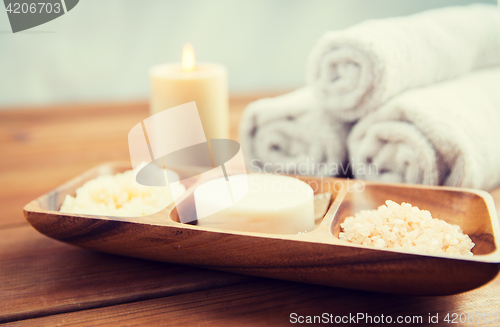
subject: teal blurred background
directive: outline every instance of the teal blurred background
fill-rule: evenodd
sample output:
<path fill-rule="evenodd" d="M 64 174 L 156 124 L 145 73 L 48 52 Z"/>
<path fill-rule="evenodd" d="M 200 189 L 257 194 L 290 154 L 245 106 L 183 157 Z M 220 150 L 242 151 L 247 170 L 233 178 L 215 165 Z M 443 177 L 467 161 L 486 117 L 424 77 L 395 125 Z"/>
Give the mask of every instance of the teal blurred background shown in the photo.
<path fill-rule="evenodd" d="M 388 0 L 311 0 L 259 0 L 253 1 L 207 0 L 168 1 L 156 0 L 81 0 L 73 10 L 55 20 L 23 32 L 12 34 L 5 10 L 0 10 L 0 108 L 23 106 L 104 101 L 121 101 L 147 99 L 149 92 L 148 68 L 159 63 L 180 61 L 182 47 L 187 41 L 193 44 L 198 62 L 217 62 L 228 66 L 230 91 L 234 93 L 267 92 L 293 89 L 305 84 L 305 64 L 309 52 L 317 40 L 325 31 L 345 28 L 367 19 L 406 15 L 432 8 L 467 4 L 479 1 L 455 0 L 420 0 L 416 1 Z M 495 0 L 481 1 L 494 4 Z"/>

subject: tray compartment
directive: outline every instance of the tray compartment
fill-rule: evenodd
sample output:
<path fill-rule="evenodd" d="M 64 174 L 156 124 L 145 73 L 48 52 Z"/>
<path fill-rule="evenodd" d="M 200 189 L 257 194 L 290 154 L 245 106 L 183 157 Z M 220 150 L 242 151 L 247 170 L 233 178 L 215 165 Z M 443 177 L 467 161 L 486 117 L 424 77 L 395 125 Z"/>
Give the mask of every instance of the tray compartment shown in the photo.
<path fill-rule="evenodd" d="M 344 222 L 345 218 L 353 215 L 360 210 L 375 209 L 384 204 L 387 199 L 399 203 L 406 202 L 418 207 L 422 210 L 429 210 L 433 217 L 444 220 L 449 223 L 459 225 L 465 234 L 468 234 L 472 241 L 476 244 L 472 250 L 475 255 L 483 255 L 493 253 L 497 248 L 489 208 L 483 197 L 474 192 L 460 191 L 455 189 L 437 188 L 422 188 L 417 186 L 373 184 L 367 183 L 363 192 L 351 192 L 347 193 L 334 219 L 332 230 L 333 235 L 338 238 L 341 228 L 340 224 Z"/>
<path fill-rule="evenodd" d="M 178 203 L 177 207 L 172 210 L 169 215 L 169 219 L 175 222 L 193 225 L 197 225 L 197 220 L 193 194 L 194 190 L 193 186 L 189 193 Z M 304 181 L 313 187 L 314 193 L 315 195 L 319 193 L 327 193 L 330 197 L 330 201 L 322 218 L 316 220 L 316 228 L 320 225 L 329 211 L 339 194 L 343 193 L 343 188 L 336 187 L 332 186 L 333 184 L 322 178 L 318 177 L 292 176 Z M 188 221 L 181 221 L 177 210 L 182 210 L 182 217 L 189 217 Z M 224 229 L 210 228 L 210 230 L 219 231 L 224 231 Z M 204 182 L 210 179 L 203 179 L 203 181 L 198 181 L 197 186 L 200 182 Z M 211 178 L 217 178 L 221 176 L 215 175 Z M 338 184 L 343 184 L 343 181 L 339 180 Z M 323 183 L 323 186 L 315 187 L 321 183 Z"/>

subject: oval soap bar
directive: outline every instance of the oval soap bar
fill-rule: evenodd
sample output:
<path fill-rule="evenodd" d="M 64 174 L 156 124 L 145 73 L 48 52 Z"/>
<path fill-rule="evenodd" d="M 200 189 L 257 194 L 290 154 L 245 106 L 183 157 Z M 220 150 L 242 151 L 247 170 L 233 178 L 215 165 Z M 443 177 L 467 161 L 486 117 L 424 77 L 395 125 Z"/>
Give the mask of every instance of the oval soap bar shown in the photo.
<path fill-rule="evenodd" d="M 194 192 L 194 197 L 199 226 L 231 230 L 278 234 L 294 234 L 310 231 L 315 228 L 314 219 L 314 193 L 312 189 L 307 183 L 292 177 L 268 174 L 243 174 L 230 176 L 228 181 L 223 177 L 206 182 L 197 187 Z"/>

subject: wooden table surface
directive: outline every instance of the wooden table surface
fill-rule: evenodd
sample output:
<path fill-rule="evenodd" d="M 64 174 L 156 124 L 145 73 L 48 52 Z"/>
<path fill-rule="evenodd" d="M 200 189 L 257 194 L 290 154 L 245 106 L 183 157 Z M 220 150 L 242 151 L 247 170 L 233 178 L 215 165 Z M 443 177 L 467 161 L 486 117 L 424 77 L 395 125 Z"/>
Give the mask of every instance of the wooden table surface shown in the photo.
<path fill-rule="evenodd" d="M 439 314 L 439 325 L 449 325 L 443 321 L 447 313 L 475 314 L 473 325 L 483 325 L 477 321 L 480 313 L 500 314 L 500 276 L 484 287 L 466 293 L 443 297 L 424 297 L 371 293 L 244 276 L 164 263 L 121 257 L 84 250 L 45 237 L 30 227 L 23 217 L 22 208 L 25 204 L 93 166 L 112 160 L 129 160 L 127 140 L 128 131 L 137 123 L 148 116 L 147 103 L 79 105 L 0 111 L 0 322 L 9 326 L 94 325 L 189 325 L 258 326 L 290 324 L 291 314 L 302 316 L 327 314 L 345 316 L 361 313 L 372 316 L 410 317 L 422 315 L 422 322 L 417 326 L 438 325 L 429 323 L 428 317 Z M 244 107 L 256 96 L 239 96 L 231 98 L 231 135 L 237 140 L 237 126 Z M 496 201 L 500 198 L 500 189 L 493 192 Z M 499 326 L 500 322 L 485 325 Z"/>

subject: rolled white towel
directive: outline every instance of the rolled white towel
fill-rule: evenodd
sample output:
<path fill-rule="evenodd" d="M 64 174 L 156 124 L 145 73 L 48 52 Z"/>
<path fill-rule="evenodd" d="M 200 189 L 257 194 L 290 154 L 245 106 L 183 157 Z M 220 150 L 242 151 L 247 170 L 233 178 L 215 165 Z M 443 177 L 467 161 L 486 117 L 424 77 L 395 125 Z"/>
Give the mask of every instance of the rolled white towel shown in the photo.
<path fill-rule="evenodd" d="M 240 125 L 240 138 L 245 159 L 250 170 L 278 173 L 291 173 L 328 176 L 342 173 L 341 166 L 346 160 L 346 140 L 349 126 L 332 119 L 328 113 L 319 109 L 310 89 L 306 87 L 290 93 L 273 98 L 265 98 L 252 103 L 245 109 Z"/>
<path fill-rule="evenodd" d="M 467 6 L 442 8 L 404 17 L 367 21 L 342 31 L 331 31 L 323 35 L 313 49 L 308 59 L 307 78 L 321 105 L 333 111 L 341 118 L 347 121 L 355 121 L 401 92 L 412 88 L 424 86 L 456 77 L 473 70 L 492 65 L 500 65 L 500 12 L 496 6 L 475 4 Z"/>
<path fill-rule="evenodd" d="M 408 91 L 396 97 L 374 112 L 358 122 L 352 130 L 348 138 L 348 149 L 355 177 L 370 180 L 401 183 L 418 183 L 432 185 L 442 185 L 477 188 L 488 190 L 500 184 L 500 66 L 493 69 L 478 71 L 457 79 L 418 89 Z"/>

